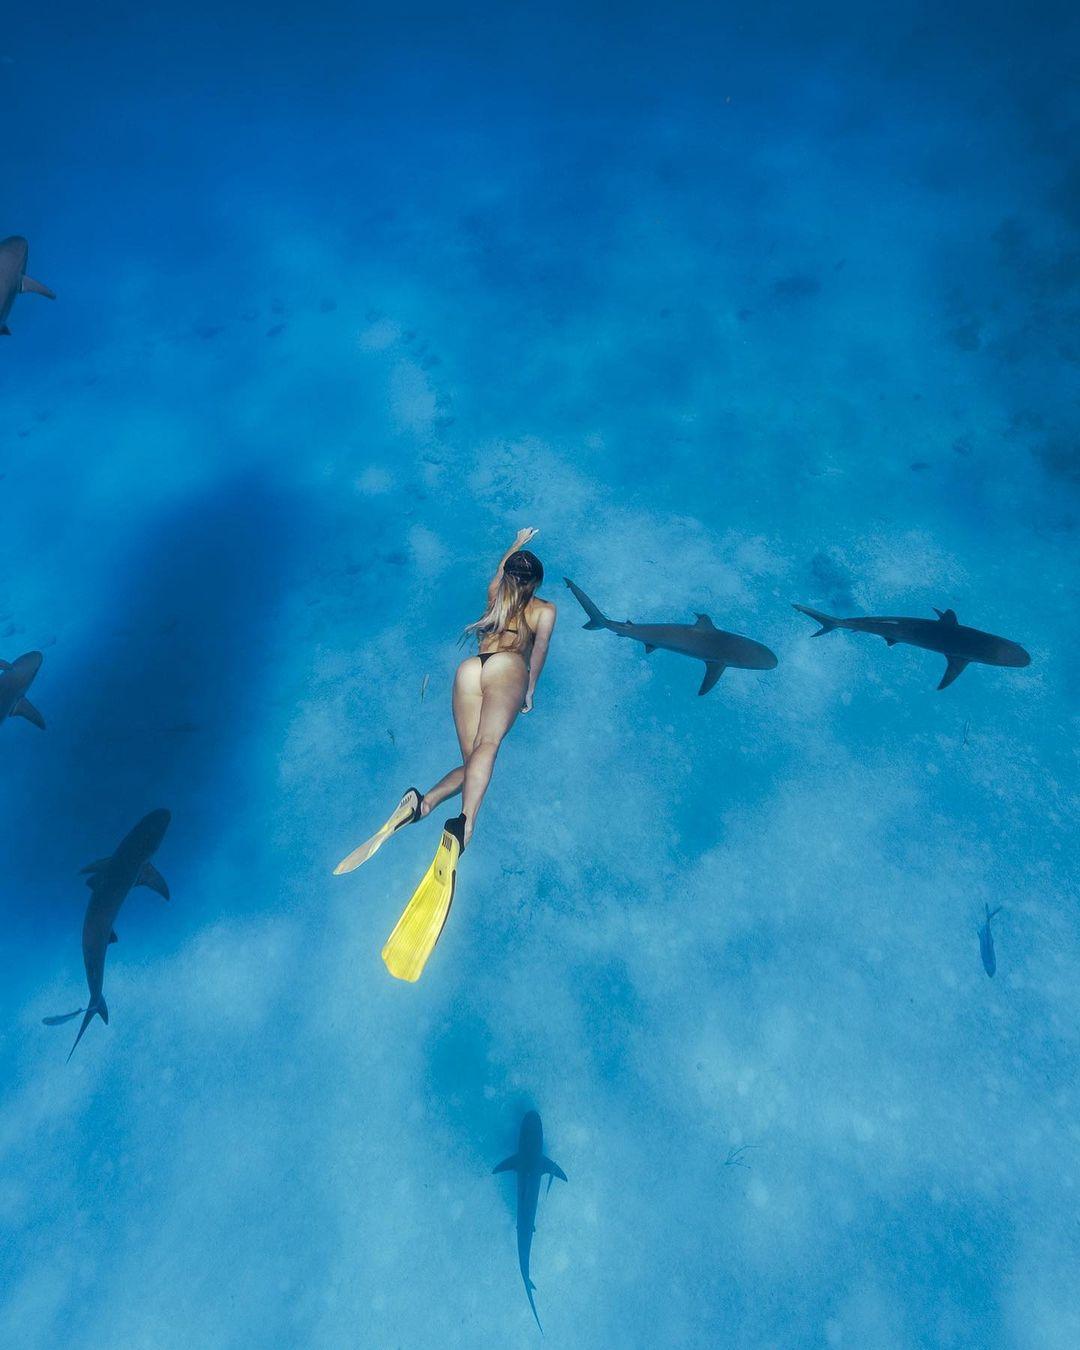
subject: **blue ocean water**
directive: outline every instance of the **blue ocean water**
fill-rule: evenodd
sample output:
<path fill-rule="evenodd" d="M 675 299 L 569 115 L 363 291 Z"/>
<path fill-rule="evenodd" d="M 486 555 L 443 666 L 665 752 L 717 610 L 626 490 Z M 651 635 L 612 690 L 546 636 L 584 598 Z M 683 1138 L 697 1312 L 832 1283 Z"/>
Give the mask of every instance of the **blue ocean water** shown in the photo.
<path fill-rule="evenodd" d="M 960 1347 L 1074 1350 L 1080 1343 L 1077 804 L 1080 223 L 1076 8 L 1050 5 L 450 6 L 106 4 L 6 13 L 0 32 L 4 234 L 28 236 L 31 272 L 59 297 L 17 299 L 0 356 L 0 657 L 45 651 L 32 697 L 49 727 L 0 726 L 4 1019 L 0 1040 L 0 1346 L 56 1347 L 518 1347 L 538 1342 L 516 1265 L 513 1180 L 489 1175 L 533 1107 L 569 1180 L 541 1201 L 531 1268 L 548 1343 L 569 1347 Z M 493 565 L 520 525 L 534 525 L 560 618 L 534 710 L 506 740 L 442 941 L 417 986 L 389 980 L 378 952 L 437 843 L 437 822 L 404 833 L 351 878 L 329 874 L 413 782 L 427 787 L 456 761 L 448 683 Z M 157 805 L 174 813 L 157 861 L 174 899 L 136 891 L 121 913 L 105 979 L 110 1011 L 64 1063 L 73 1033 L 40 1022 L 83 1001 L 81 868 Z M 974 667 L 939 694 L 940 657 L 846 632 L 818 638 L 793 601 L 842 614 L 932 614 L 933 605 L 1026 646 L 1029 669 Z M 698 610 L 776 651 L 775 672 L 730 671 L 699 700 L 700 665 L 582 629 L 566 574 L 620 620 L 690 621 Z M 976 933 L 996 905 L 997 975 L 985 975 Z"/>

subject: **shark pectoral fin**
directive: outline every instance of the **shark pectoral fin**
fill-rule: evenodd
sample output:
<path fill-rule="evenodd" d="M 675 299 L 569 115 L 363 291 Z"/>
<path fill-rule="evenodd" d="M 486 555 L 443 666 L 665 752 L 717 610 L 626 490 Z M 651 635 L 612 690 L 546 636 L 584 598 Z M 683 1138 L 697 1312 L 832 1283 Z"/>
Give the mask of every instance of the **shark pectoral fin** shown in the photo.
<path fill-rule="evenodd" d="M 0 335 L 8 336 L 12 335 L 9 327 L 5 324 L 6 325 L 0 326 Z"/>
<path fill-rule="evenodd" d="M 517 1170 L 519 1163 L 519 1156 L 515 1154 L 500 1162 L 493 1170 L 493 1175 L 504 1172 Z"/>
<path fill-rule="evenodd" d="M 645 654 L 649 654 L 653 653 L 656 649 L 656 644 L 644 643 L 643 644 Z"/>
<path fill-rule="evenodd" d="M 721 662 L 707 661 L 706 666 L 706 672 L 698 693 L 700 697 L 711 690 L 724 672 L 725 667 Z"/>
<path fill-rule="evenodd" d="M 944 674 L 937 688 L 940 692 L 956 680 L 966 667 L 968 662 L 962 658 L 950 657 Z"/>
<path fill-rule="evenodd" d="M 12 711 L 13 715 L 20 716 L 29 721 L 43 731 L 46 727 L 44 719 L 39 711 L 31 704 L 29 700 L 23 697 L 15 705 Z"/>
<path fill-rule="evenodd" d="M 553 1179 L 557 1177 L 565 1182 L 568 1180 L 562 1169 L 549 1158 L 545 1156 L 542 1161 L 541 1167 L 542 1172 L 548 1174 Z"/>
<path fill-rule="evenodd" d="M 55 299 L 56 295 L 53 291 L 39 282 L 27 275 L 24 275 L 22 280 L 21 289 L 22 293 L 33 293 L 38 294 L 50 299 Z"/>
<path fill-rule="evenodd" d="M 92 889 L 99 884 L 100 875 L 112 859 L 106 858 L 94 862 L 81 869 L 80 875 L 87 874 L 86 885 Z"/>
<path fill-rule="evenodd" d="M 150 888 L 159 894 L 166 900 L 170 900 L 170 894 L 168 886 L 164 879 L 152 863 L 148 861 L 143 865 L 136 884 Z"/>
<path fill-rule="evenodd" d="M 119 940 L 115 931 L 111 929 L 108 941 L 109 944 L 113 944 L 118 942 Z"/>
<path fill-rule="evenodd" d="M 711 629 L 715 629 L 715 625 L 708 615 L 701 613 L 696 613 L 696 623 L 694 627 Z"/>
<path fill-rule="evenodd" d="M 69 1021 L 86 1011 L 84 1008 L 80 1008 L 70 1013 L 61 1015 L 48 1016 L 42 1019 L 43 1024 L 47 1026 L 59 1026 Z"/>
<path fill-rule="evenodd" d="M 934 611 L 942 623 L 953 625 L 958 625 L 958 619 L 955 611 L 950 608 L 943 611 L 934 607 Z"/>

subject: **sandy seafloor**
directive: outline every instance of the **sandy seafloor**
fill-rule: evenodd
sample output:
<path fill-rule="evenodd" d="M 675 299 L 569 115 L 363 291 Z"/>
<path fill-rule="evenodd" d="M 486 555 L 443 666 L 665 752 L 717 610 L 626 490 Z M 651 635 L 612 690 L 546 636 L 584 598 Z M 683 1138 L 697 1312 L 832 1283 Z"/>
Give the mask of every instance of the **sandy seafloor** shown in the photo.
<path fill-rule="evenodd" d="M 30 269 L 59 299 L 19 298 L 0 355 L 0 656 L 46 652 L 32 696 L 49 727 L 0 726 L 4 1025 L 0 1038 L 0 1344 L 25 1350 L 528 1347 L 539 1342 L 515 1265 L 512 1180 L 489 1176 L 532 1105 L 570 1182 L 542 1201 L 532 1263 L 548 1344 L 574 1350 L 957 1347 L 1074 1350 L 1080 1343 L 1080 918 L 1076 888 L 1080 299 L 1077 25 L 1064 6 L 773 6 L 447 7 L 118 5 L 7 13 L 0 28 L 2 233 L 31 238 Z M 535 707 L 507 740 L 441 945 L 415 988 L 388 979 L 378 951 L 436 844 L 437 823 L 404 834 L 352 879 L 329 874 L 411 783 L 428 786 L 454 761 L 447 684 L 492 563 L 519 525 L 535 525 L 560 618 Z M 122 910 L 105 980 L 112 1024 L 94 1023 L 68 1066 L 71 1032 L 40 1021 L 83 1000 L 81 868 L 159 804 L 175 817 L 157 860 L 174 900 L 137 891 Z M 1028 670 L 973 668 L 940 694 L 941 658 L 847 633 L 816 639 L 794 600 L 837 612 L 930 615 L 935 605 L 1028 647 Z M 776 650 L 775 672 L 731 672 L 699 700 L 700 665 L 582 629 L 565 573 L 619 619 L 691 621 L 695 610 Z M 996 904 L 997 977 L 983 973 L 975 928 Z"/>

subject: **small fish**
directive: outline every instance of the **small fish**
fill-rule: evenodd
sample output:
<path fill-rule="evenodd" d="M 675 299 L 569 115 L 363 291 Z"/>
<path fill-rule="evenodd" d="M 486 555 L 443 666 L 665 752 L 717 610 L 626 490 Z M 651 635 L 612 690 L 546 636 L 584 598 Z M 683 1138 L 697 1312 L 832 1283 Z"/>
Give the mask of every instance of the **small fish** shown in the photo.
<path fill-rule="evenodd" d="M 996 971 L 996 956 L 991 927 L 991 919 L 1001 912 L 1001 906 L 991 911 L 988 905 L 984 905 L 985 915 L 985 922 L 978 930 L 981 957 L 983 966 L 988 976 L 993 977 Z"/>
<path fill-rule="evenodd" d="M 429 673 L 424 675 L 420 692 L 420 699 L 422 703 L 424 701 L 430 677 Z"/>
<path fill-rule="evenodd" d="M 757 1146 L 749 1144 L 744 1144 L 730 1149 L 724 1163 L 724 1166 L 739 1166 L 750 1170 L 750 1165 L 745 1159 L 745 1153 Z"/>

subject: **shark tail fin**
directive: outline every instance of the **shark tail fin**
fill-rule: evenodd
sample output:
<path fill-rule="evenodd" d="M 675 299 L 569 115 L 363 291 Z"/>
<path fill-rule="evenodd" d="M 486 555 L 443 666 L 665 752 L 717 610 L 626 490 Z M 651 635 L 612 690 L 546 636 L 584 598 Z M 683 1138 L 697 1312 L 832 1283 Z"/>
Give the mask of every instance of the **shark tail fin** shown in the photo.
<path fill-rule="evenodd" d="M 843 621 L 820 611 L 794 603 L 793 608 L 818 622 L 821 626 L 813 636 L 823 635 L 832 631 L 841 626 Z"/>
<path fill-rule="evenodd" d="M 107 1026 L 109 1019 L 108 1009 L 103 996 L 99 995 L 96 999 L 92 999 L 87 1008 L 80 1028 L 67 1060 L 70 1061 L 74 1051 L 94 1016 L 100 1016 Z"/>
<path fill-rule="evenodd" d="M 609 627 L 609 621 L 587 595 L 568 578 L 564 578 L 565 583 L 587 614 L 589 619 L 582 627 L 593 630 Z"/>
<path fill-rule="evenodd" d="M 536 1287 L 529 1276 L 523 1276 L 530 1307 L 537 1325 L 542 1335 L 544 1334 L 535 1304 L 533 1295 Z"/>

